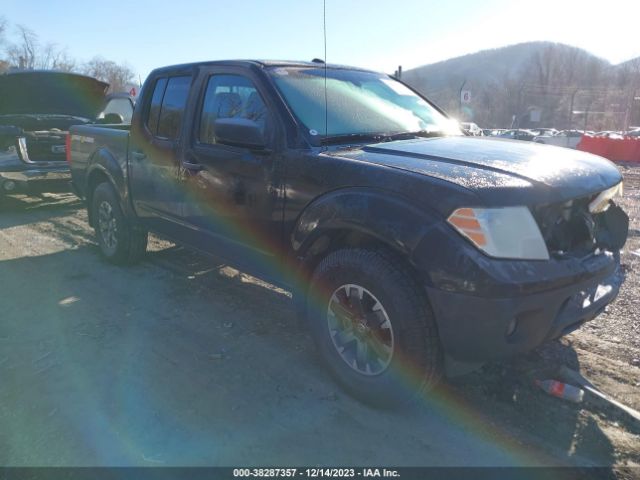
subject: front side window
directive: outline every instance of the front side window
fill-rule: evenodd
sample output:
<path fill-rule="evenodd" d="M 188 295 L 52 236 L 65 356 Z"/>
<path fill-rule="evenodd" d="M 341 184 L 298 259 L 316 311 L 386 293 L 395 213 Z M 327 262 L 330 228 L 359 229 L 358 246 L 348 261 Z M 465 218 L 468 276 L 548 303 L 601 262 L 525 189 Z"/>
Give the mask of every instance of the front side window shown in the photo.
<path fill-rule="evenodd" d="M 327 69 L 325 81 L 325 69 L 313 67 L 277 67 L 270 70 L 271 77 L 298 119 L 309 131 L 312 136 L 334 136 L 372 134 L 396 134 L 428 131 L 449 134 L 461 134 L 459 128 L 431 105 L 403 84 L 385 75 L 370 72 L 335 69 Z M 325 105 L 325 83 L 326 87 L 326 110 Z M 324 111 L 328 112 L 326 120 Z"/>
<path fill-rule="evenodd" d="M 255 86 L 248 78 L 238 75 L 214 75 L 209 78 L 201 110 L 200 126 L 198 139 L 200 143 L 211 144 L 216 144 L 214 124 L 218 118 L 241 118 L 254 121 L 260 126 L 262 133 L 266 136 L 268 125 L 268 114 L 265 104 Z"/>

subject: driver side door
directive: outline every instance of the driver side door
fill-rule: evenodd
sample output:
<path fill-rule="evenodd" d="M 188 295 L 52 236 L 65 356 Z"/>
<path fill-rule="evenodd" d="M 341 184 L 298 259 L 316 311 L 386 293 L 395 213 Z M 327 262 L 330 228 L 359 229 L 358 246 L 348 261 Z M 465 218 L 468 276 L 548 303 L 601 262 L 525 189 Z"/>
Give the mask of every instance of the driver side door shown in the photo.
<path fill-rule="evenodd" d="M 197 242 L 197 247 L 221 257 L 244 271 L 275 280 L 274 259 L 279 255 L 282 244 L 282 217 L 284 205 L 281 149 L 276 140 L 276 123 L 266 95 L 260 88 L 249 72 L 239 69 L 214 68 L 206 72 L 193 123 L 193 134 L 184 150 L 182 179 L 187 196 L 183 209 L 183 221 L 192 231 L 191 237 Z M 242 119 L 256 122 L 265 140 L 265 146 L 258 148 L 240 144 L 229 144 L 217 137 L 214 125 L 217 119 Z"/>

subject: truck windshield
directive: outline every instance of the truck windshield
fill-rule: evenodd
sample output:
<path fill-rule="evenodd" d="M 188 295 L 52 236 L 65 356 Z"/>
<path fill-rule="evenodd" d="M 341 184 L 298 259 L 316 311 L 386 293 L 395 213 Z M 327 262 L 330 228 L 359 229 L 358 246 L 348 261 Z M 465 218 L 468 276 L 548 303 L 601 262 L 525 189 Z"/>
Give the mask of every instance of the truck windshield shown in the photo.
<path fill-rule="evenodd" d="M 409 134 L 422 135 L 428 134 L 457 135 L 461 134 L 456 122 L 449 119 L 439 112 L 427 102 L 401 83 L 385 75 L 369 72 L 340 69 L 327 69 L 326 89 L 327 93 L 328 116 L 325 123 L 325 70 L 321 67 L 276 67 L 269 71 L 281 93 L 298 119 L 319 142 L 335 139 L 351 139 L 356 140 Z"/>

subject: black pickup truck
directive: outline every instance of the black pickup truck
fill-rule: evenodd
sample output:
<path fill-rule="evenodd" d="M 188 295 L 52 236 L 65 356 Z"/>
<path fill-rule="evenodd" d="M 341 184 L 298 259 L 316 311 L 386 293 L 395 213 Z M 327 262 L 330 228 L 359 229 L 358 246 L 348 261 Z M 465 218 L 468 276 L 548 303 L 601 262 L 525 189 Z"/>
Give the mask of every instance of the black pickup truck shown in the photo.
<path fill-rule="evenodd" d="M 26 70 L 8 72 L 0 75 L 0 201 L 5 194 L 37 194 L 47 192 L 69 191 L 70 172 L 66 159 L 66 140 L 70 125 L 130 120 L 133 108 L 132 100 L 128 95 L 118 94 L 107 95 L 108 84 L 91 77 L 67 72 Z"/>
<path fill-rule="evenodd" d="M 374 403 L 396 403 L 436 384 L 442 373 L 456 374 L 493 359 L 529 351 L 543 342 L 566 334 L 599 314 L 615 297 L 620 287 L 619 252 L 627 238 L 628 218 L 613 200 L 622 193 L 621 175 L 613 164 L 597 156 L 566 149 L 508 140 L 462 136 L 455 123 L 426 99 L 391 76 L 358 69 L 316 63 L 221 61 L 167 67 L 153 71 L 144 85 L 130 127 L 75 126 L 70 129 L 72 179 L 78 195 L 85 199 L 103 256 L 115 263 L 134 262 L 145 253 L 148 230 L 222 259 L 229 264 L 288 289 L 305 313 L 322 358 L 341 385 L 358 397 Z"/>

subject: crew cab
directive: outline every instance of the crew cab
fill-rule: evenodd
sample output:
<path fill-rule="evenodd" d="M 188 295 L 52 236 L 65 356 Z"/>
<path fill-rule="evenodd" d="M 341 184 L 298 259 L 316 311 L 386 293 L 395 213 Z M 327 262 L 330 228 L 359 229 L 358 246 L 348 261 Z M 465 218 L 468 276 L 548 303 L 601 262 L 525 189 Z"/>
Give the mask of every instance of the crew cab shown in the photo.
<path fill-rule="evenodd" d="M 17 193 L 28 194 L 69 191 L 70 172 L 66 159 L 66 135 L 70 125 L 91 123 L 95 121 L 126 121 L 126 116 L 130 119 L 133 108 L 132 100 L 127 96 L 120 95 L 106 96 L 108 84 L 86 76 L 64 72 L 23 70 L 10 72 L 0 75 L 0 195 Z"/>
<path fill-rule="evenodd" d="M 454 376 L 491 360 L 525 352 L 569 332 L 597 316 L 616 296 L 620 286 L 619 251 L 627 238 L 628 218 L 614 201 L 622 192 L 621 174 L 610 161 L 583 152 L 504 139 L 462 136 L 456 122 L 405 84 L 385 74 L 316 62 L 217 61 L 159 68 L 151 73 L 136 104 L 131 126 L 73 126 L 70 130 L 70 158 L 74 188 L 85 203 L 103 256 L 119 265 L 139 260 L 145 252 L 149 231 L 216 257 L 241 270 L 288 289 L 307 321 L 325 365 L 348 392 L 377 405 L 399 403 L 434 386 L 444 373 Z"/>

